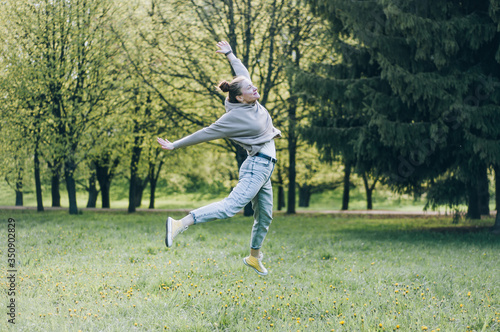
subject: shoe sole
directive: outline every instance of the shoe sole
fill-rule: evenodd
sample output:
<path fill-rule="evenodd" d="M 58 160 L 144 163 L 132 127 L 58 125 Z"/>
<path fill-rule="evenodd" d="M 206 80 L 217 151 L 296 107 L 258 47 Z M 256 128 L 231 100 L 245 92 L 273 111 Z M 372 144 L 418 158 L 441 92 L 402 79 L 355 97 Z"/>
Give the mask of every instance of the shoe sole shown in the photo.
<path fill-rule="evenodd" d="M 166 231 L 165 244 L 167 247 L 171 247 L 173 243 L 172 234 L 172 221 L 173 221 L 171 217 L 168 217 L 166 223 Z"/>
<path fill-rule="evenodd" d="M 250 265 L 246 262 L 245 258 L 243 258 L 243 261 L 245 265 L 255 270 L 256 273 L 260 275 L 265 276 L 268 274 L 267 272 L 265 273 L 259 271 L 254 267 Z"/>

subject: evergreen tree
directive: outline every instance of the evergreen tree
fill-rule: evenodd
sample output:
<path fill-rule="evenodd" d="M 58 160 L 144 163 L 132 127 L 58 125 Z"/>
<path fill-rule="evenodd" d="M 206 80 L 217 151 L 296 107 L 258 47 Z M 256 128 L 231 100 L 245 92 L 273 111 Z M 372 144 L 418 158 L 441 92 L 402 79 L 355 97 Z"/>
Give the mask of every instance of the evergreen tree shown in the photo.
<path fill-rule="evenodd" d="M 338 75 L 323 75 L 331 90 L 330 99 L 342 105 L 333 105 L 338 109 L 348 109 L 351 104 L 347 100 L 355 90 L 360 92 L 356 99 L 361 102 L 346 113 L 351 116 L 359 115 L 364 124 L 351 141 L 357 158 L 380 174 L 385 175 L 395 190 L 421 192 L 423 185 L 438 185 L 440 181 L 432 181 L 441 177 L 452 176 L 465 184 L 470 217 L 476 217 L 486 210 L 488 196 L 483 194 L 487 185 L 486 169 L 500 160 L 499 141 L 500 128 L 495 126 L 498 112 L 498 35 L 494 14 L 498 6 L 487 1 L 472 2 L 434 1 L 363 1 L 309 0 L 313 10 L 330 21 L 334 38 L 340 41 L 350 41 L 369 57 L 360 68 L 363 74 L 352 81 Z M 339 115 L 319 123 L 327 134 L 321 135 L 315 127 L 316 137 L 311 135 L 311 140 L 317 142 L 332 142 L 343 136 L 337 136 Z M 361 57 L 360 53 L 336 47 L 344 59 L 320 67 L 340 68 L 348 62 L 345 58 Z M 312 77 L 304 76 L 302 88 L 311 87 Z M 360 89 L 353 90 L 355 84 L 361 85 Z M 373 69 L 369 75 L 367 64 Z M 325 101 L 325 94 L 319 96 Z M 348 129 L 356 129 L 351 124 Z"/>

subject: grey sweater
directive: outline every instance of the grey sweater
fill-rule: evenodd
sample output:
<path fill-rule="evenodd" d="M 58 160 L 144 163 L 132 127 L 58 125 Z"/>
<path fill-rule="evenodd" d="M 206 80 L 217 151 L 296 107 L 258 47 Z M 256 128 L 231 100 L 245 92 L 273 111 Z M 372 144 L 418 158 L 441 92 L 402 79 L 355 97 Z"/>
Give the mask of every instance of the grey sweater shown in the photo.
<path fill-rule="evenodd" d="M 229 138 L 247 150 L 249 154 L 253 156 L 262 148 L 264 144 L 277 137 L 281 137 L 281 131 L 274 127 L 269 112 L 261 105 L 257 102 L 252 104 L 236 103 L 231 103 L 226 98 L 225 105 L 226 113 L 219 118 L 215 123 L 179 140 L 173 142 L 175 149 L 221 138 Z M 237 76 L 243 76 L 250 80 L 250 76 L 248 71 L 239 59 L 235 58 L 230 62 Z"/>

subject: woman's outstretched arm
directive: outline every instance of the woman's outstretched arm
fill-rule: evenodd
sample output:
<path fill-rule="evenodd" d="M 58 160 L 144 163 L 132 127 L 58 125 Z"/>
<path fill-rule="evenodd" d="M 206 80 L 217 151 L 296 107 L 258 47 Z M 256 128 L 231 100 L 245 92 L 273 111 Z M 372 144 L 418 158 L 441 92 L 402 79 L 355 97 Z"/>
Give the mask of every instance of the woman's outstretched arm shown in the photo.
<path fill-rule="evenodd" d="M 218 53 L 225 54 L 237 76 L 243 76 L 250 80 L 251 81 L 250 75 L 247 69 L 239 59 L 232 53 L 232 49 L 228 42 L 224 41 L 221 41 L 216 44 L 219 48 L 219 50 L 215 51 Z"/>
<path fill-rule="evenodd" d="M 168 150 L 172 150 L 174 149 L 174 145 L 170 141 L 157 137 L 157 142 L 161 145 L 162 149 Z"/>
<path fill-rule="evenodd" d="M 189 146 L 217 139 L 233 136 L 239 133 L 241 129 L 234 125 L 234 120 L 233 118 L 234 114 L 225 113 L 218 120 L 207 127 L 201 129 L 194 133 L 173 142 L 161 138 L 157 138 L 157 141 L 164 150 L 171 150 Z"/>

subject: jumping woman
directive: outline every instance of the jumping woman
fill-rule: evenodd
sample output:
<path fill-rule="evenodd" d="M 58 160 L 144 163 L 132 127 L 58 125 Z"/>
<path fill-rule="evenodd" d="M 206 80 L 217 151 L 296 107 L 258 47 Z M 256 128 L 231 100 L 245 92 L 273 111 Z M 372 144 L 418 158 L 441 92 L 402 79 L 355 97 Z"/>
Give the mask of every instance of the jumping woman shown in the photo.
<path fill-rule="evenodd" d="M 160 138 L 156 139 L 163 149 L 168 150 L 176 149 L 221 138 L 229 138 L 247 150 L 248 156 L 240 167 L 238 183 L 226 199 L 194 210 L 179 221 L 169 217 L 166 222 L 166 235 L 165 242 L 167 247 L 172 247 L 174 239 L 178 234 L 186 230 L 189 226 L 218 219 L 230 218 L 242 209 L 251 201 L 254 211 L 254 220 L 250 243 L 250 255 L 243 259 L 244 264 L 252 268 L 260 275 L 267 275 L 268 272 L 262 263 L 263 254 L 260 250 L 272 220 L 273 200 L 271 177 L 276 161 L 276 153 L 274 138 L 281 137 L 281 132 L 273 126 L 269 112 L 257 101 L 260 97 L 256 87 L 252 84 L 249 72 L 238 58 L 233 54 L 231 46 L 225 40 L 217 43 L 217 53 L 224 54 L 229 61 L 237 76 L 231 82 L 223 81 L 217 86 L 224 92 L 228 92 L 228 96 L 225 102 L 226 113 L 211 125 L 172 143 Z"/>

